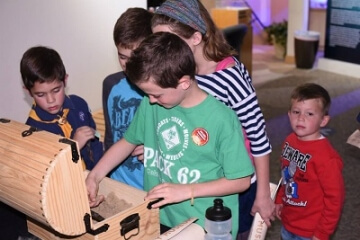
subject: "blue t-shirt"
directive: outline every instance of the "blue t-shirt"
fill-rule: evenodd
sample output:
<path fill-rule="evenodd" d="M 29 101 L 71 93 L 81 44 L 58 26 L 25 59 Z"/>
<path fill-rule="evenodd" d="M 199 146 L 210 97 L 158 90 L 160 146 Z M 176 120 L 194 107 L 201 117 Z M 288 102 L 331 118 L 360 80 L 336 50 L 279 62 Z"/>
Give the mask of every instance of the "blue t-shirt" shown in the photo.
<path fill-rule="evenodd" d="M 117 73 L 109 76 L 104 80 L 103 87 L 103 97 L 106 132 L 105 136 L 106 142 L 106 150 L 114 143 L 121 139 L 130 124 L 143 97 L 143 93 L 138 89 L 130 84 L 123 73 Z M 111 171 L 110 176 L 111 178 L 135 187 L 139 189 L 143 189 L 143 176 L 144 172 L 143 163 L 135 157 L 130 156 L 117 167 Z"/>

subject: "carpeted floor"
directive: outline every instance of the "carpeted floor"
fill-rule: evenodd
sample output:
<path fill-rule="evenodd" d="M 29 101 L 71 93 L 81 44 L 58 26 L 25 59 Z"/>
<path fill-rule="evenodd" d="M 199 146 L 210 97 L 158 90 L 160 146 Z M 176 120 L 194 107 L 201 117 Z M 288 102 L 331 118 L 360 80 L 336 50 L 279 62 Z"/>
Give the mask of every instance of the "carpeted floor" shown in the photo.
<path fill-rule="evenodd" d="M 327 127 L 323 129 L 323 133 L 327 135 L 333 145 L 343 158 L 344 164 L 344 169 L 343 173 L 346 186 L 346 191 L 345 204 L 342 216 L 337 229 L 332 238 L 334 240 L 360 240 L 360 186 L 358 177 L 360 172 L 360 149 L 352 146 L 346 143 L 348 136 L 358 128 L 360 124 L 356 122 L 356 117 L 360 110 L 360 79 L 348 77 L 314 69 L 310 70 L 303 70 L 297 69 L 292 65 L 288 65 L 279 70 L 275 70 L 270 67 L 279 66 L 279 61 L 269 67 L 263 54 L 254 53 L 255 66 L 262 66 L 253 72 L 253 79 L 256 89 L 260 105 L 263 111 L 266 120 L 269 137 L 273 147 L 273 151 L 271 155 L 271 181 L 276 183 L 280 177 L 279 162 L 280 150 L 282 142 L 286 136 L 291 131 L 288 120 L 287 115 L 290 94 L 294 87 L 305 82 L 314 82 L 322 85 L 328 90 L 332 98 L 332 106 L 330 110 L 331 120 Z M 277 219 L 268 230 L 266 240 L 280 240 L 280 223 Z M 273 74 L 272 79 L 262 80 L 257 79 L 261 75 L 267 75 L 263 73 L 268 71 L 269 75 Z"/>

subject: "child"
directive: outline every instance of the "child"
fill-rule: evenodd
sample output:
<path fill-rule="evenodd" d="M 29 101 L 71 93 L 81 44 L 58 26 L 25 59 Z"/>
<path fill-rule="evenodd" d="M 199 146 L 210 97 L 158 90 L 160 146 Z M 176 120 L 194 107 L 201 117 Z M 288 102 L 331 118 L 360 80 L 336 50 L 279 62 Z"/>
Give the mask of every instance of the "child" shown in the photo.
<path fill-rule="evenodd" d="M 246 190 L 250 184 L 250 176 L 253 172 L 253 168 L 245 148 L 240 125 L 234 113 L 220 102 L 200 89 L 195 80 L 195 64 L 192 52 L 187 44 L 179 37 L 170 33 L 156 33 L 146 38 L 132 54 L 126 65 L 126 72 L 131 82 L 136 85 L 147 94 L 141 103 L 130 126 L 122 139 L 113 145 L 105 154 L 99 163 L 89 174 L 86 180 L 91 207 L 97 204 L 103 199 L 95 197 L 100 182 L 112 168 L 116 166 L 132 152 L 136 145 L 144 144 L 144 165 L 145 169 L 144 188 L 148 193 L 146 199 L 151 200 L 161 199 L 158 203 L 151 205 L 156 208 L 161 207 L 160 214 L 161 223 L 171 228 L 192 217 L 198 217 L 197 223 L 204 227 L 205 212 L 207 208 L 213 205 L 213 200 L 217 197 L 221 197 L 225 205 L 232 210 L 233 218 L 233 239 L 235 239 L 238 226 L 238 206 L 237 193 Z"/>
<path fill-rule="evenodd" d="M 167 0 L 157 9 L 152 20 L 152 26 L 153 32 L 166 31 L 174 33 L 187 41 L 193 51 L 197 69 L 196 78 L 200 87 L 201 88 L 221 101 L 229 107 L 236 113 L 250 143 L 251 157 L 253 157 L 256 174 L 252 178 L 250 188 L 239 195 L 240 208 L 239 231 L 239 235 L 238 240 L 247 239 L 255 213 L 259 212 L 266 224 L 270 226 L 270 220 L 274 220 L 274 204 L 270 197 L 269 178 L 269 155 L 271 151 L 271 146 L 265 130 L 265 121 L 261 110 L 259 106 L 255 90 L 248 72 L 243 64 L 233 57 L 234 53 L 226 42 L 221 32 L 215 25 L 209 14 L 200 1 L 194 0 Z"/>
<path fill-rule="evenodd" d="M 276 215 L 282 222 L 281 236 L 283 240 L 299 239 L 326 240 L 334 231 L 339 220 L 344 202 L 344 183 L 342 175 L 343 162 L 341 158 L 333 148 L 330 143 L 320 132 L 320 128 L 326 126 L 330 118 L 328 114 L 331 101 L 329 94 L 324 88 L 316 84 L 309 83 L 297 87 L 291 94 L 291 105 L 288 114 L 293 132 L 285 140 L 281 156 L 282 168 L 282 185 L 278 192 L 276 199 Z"/>
<path fill-rule="evenodd" d="M 121 139 L 133 118 L 134 114 L 144 95 L 142 91 L 135 86 L 130 84 L 127 79 L 124 72 L 126 69 L 126 63 L 131 53 L 139 44 L 143 39 L 152 33 L 151 26 L 151 19 L 153 14 L 146 10 L 141 8 L 129 8 L 120 16 L 115 25 L 113 35 L 114 41 L 117 48 L 119 61 L 121 67 L 123 71 L 112 74 L 105 78 L 103 82 L 103 107 L 105 123 L 105 150 L 107 150 L 116 142 Z M 139 161 L 137 157 L 129 156 L 124 162 L 110 172 L 110 177 L 116 180 L 143 190 L 143 164 Z"/>
<path fill-rule="evenodd" d="M 65 91 L 68 76 L 60 56 L 55 50 L 41 46 L 29 48 L 23 55 L 20 65 L 21 74 L 24 86 L 34 100 L 29 116 L 25 124 L 69 138 L 78 142 L 81 154 L 87 169 L 91 170 L 96 164 L 103 154 L 103 146 L 96 136 L 96 127 L 87 103 L 81 98 L 75 95 L 66 96 Z"/>

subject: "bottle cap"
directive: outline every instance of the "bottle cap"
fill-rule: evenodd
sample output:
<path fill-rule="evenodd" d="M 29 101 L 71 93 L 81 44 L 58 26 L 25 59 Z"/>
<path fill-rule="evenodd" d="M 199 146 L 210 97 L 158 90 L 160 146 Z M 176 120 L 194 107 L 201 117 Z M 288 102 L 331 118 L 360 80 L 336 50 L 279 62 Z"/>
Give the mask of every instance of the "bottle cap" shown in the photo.
<path fill-rule="evenodd" d="M 231 217 L 231 210 L 228 208 L 223 206 L 223 200 L 218 198 L 214 200 L 214 206 L 210 207 L 206 210 L 206 215 L 205 215 L 208 220 L 215 221 L 225 221 L 230 219 Z"/>

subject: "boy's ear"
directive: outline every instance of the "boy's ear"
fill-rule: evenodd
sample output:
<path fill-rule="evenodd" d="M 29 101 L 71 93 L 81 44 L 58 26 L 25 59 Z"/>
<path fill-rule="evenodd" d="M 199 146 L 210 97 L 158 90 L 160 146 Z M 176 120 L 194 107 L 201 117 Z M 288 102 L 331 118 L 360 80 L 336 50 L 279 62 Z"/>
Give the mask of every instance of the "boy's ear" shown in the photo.
<path fill-rule="evenodd" d="M 325 115 L 324 117 L 323 115 L 322 123 L 321 121 L 320 127 L 325 127 L 328 123 L 330 120 L 330 116 L 329 115 Z"/>
<path fill-rule="evenodd" d="M 180 89 L 186 90 L 190 87 L 191 83 L 191 81 L 190 76 L 186 75 L 182 77 L 179 81 L 178 87 L 179 86 L 182 88 Z"/>

